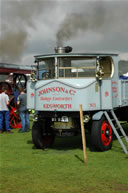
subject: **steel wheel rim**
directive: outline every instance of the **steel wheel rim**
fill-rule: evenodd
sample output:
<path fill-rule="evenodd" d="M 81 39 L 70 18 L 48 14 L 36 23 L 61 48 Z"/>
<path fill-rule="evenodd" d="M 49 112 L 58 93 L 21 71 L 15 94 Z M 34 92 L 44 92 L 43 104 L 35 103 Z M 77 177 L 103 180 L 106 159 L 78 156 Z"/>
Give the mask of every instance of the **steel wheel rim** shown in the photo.
<path fill-rule="evenodd" d="M 17 129 L 15 128 L 21 128 L 21 126 L 19 114 L 17 110 L 17 106 L 15 102 L 14 104 L 14 97 L 12 97 L 12 99 L 10 101 L 10 106 L 9 104 L 10 111 L 10 115 L 9 120 L 11 128 Z"/>
<path fill-rule="evenodd" d="M 102 143 L 106 146 L 107 146 L 111 143 L 112 139 L 112 130 L 111 126 L 108 121 L 104 121 L 102 124 L 101 129 L 101 137 Z"/>

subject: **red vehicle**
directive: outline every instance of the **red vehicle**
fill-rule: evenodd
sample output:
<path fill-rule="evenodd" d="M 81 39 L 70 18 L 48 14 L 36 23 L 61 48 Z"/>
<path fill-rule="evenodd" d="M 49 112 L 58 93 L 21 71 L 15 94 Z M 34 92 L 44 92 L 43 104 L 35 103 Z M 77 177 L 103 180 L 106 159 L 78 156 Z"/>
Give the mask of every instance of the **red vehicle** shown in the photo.
<path fill-rule="evenodd" d="M 26 88 L 26 86 L 27 80 L 29 76 L 33 70 L 31 66 L 19 65 L 14 64 L 0 63 L 0 94 L 1 92 L 1 88 L 6 86 L 10 100 L 10 106 L 9 104 L 10 112 L 10 127 L 13 128 L 19 128 L 21 127 L 20 120 L 17 108 L 16 100 L 18 93 L 18 89 L 19 87 L 23 87 Z"/>

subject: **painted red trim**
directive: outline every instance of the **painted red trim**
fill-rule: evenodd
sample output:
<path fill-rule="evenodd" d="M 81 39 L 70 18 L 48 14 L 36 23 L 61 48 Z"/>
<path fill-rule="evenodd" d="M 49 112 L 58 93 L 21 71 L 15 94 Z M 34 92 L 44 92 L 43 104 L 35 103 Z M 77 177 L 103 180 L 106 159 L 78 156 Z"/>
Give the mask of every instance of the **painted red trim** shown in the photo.
<path fill-rule="evenodd" d="M 5 74 L 14 73 L 18 73 L 21 74 L 19 73 L 26 74 L 30 74 L 31 72 L 31 70 L 18 69 L 10 68 L 0 68 L 0 74 Z"/>

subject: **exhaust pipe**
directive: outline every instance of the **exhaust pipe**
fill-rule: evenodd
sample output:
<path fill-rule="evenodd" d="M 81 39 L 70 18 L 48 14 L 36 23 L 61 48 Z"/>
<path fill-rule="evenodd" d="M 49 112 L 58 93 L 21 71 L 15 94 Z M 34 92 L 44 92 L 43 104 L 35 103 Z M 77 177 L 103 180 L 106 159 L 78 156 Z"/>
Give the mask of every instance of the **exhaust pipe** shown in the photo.
<path fill-rule="evenodd" d="M 68 46 L 64 47 L 57 47 L 55 48 L 55 52 L 60 54 L 64 53 L 68 53 L 72 51 L 72 47 Z"/>

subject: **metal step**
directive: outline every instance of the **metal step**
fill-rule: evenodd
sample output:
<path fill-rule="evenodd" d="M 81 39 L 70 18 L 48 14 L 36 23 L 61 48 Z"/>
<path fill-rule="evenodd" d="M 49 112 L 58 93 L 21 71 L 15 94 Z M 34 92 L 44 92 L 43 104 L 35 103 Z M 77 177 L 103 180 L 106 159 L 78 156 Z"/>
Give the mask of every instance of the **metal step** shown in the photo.
<path fill-rule="evenodd" d="M 113 110 L 109 111 L 111 112 L 112 116 L 118 127 L 118 130 L 120 130 L 122 134 L 122 135 L 121 137 L 117 131 L 117 129 L 114 125 L 112 120 L 109 115 L 107 111 L 104 111 L 104 113 L 112 128 L 112 129 L 118 140 L 125 153 L 128 154 L 128 152 L 127 148 L 126 148 L 124 143 L 123 142 L 121 138 L 123 137 L 123 139 L 124 137 L 128 146 L 128 138 L 123 129 L 120 123 Z"/>

